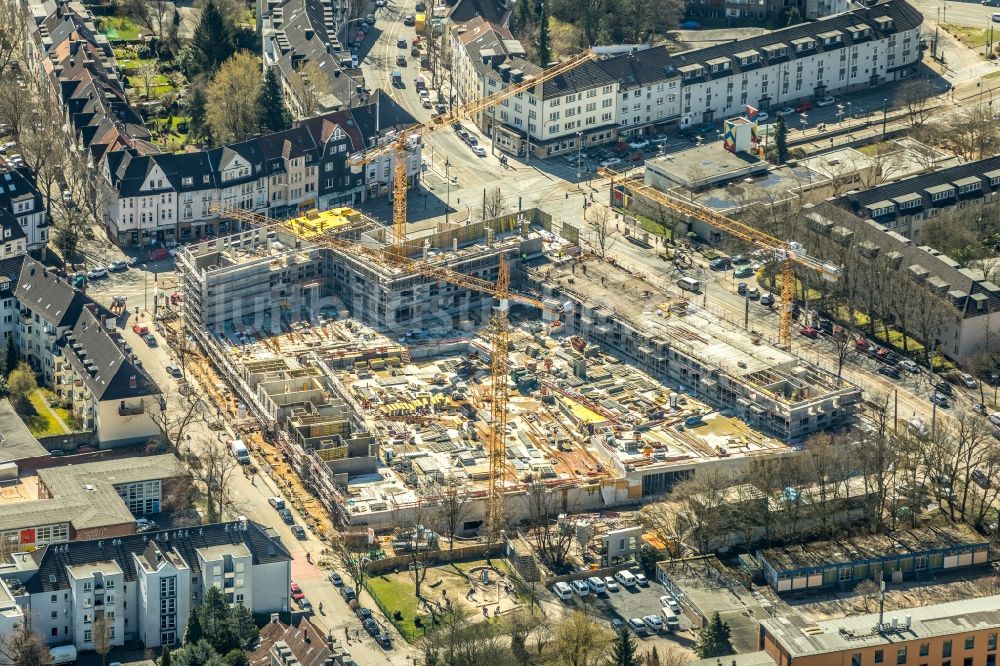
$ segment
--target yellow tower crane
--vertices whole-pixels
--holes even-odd
[[[443,264],[411,259],[402,254],[386,257],[382,251],[339,238],[342,228],[326,230],[309,230],[294,220],[281,221],[258,213],[213,202],[210,209],[216,214],[241,222],[242,225],[281,230],[306,242],[363,257],[382,267],[415,273],[477,291],[490,294],[498,301],[492,322],[491,373],[491,408],[492,418],[489,441],[489,479],[487,536],[488,544],[492,545],[498,542],[503,525],[507,419],[509,363],[509,336],[508,313],[510,302],[514,301],[542,309],[542,302],[534,298],[511,291],[508,263],[501,251],[497,282],[491,282],[455,271]]]
[[[521,82],[509,84],[500,91],[456,107],[449,112],[435,116],[431,121],[401,131],[382,146],[360,151],[349,156],[348,160],[352,170],[359,170],[369,163],[385,156],[394,158],[392,191],[393,199],[393,232],[391,240],[387,247],[390,257],[396,260],[405,260],[406,219],[408,182],[407,177],[407,153],[412,144],[429,133],[475,115],[515,95],[529,91],[546,81],[567,73],[584,63],[594,60],[597,56],[593,50],[587,49],[582,53],[550,67],[537,75],[527,76]]]
[[[606,168],[600,168],[596,174],[611,179],[612,194],[618,193],[626,208],[630,197],[642,197],[654,202],[680,215],[696,219],[754,246],[771,252],[782,261],[781,300],[779,311],[779,326],[778,345],[789,349],[791,342],[792,312],[795,287],[794,265],[799,265],[817,272],[826,280],[837,281],[842,272],[840,267],[808,255],[802,245],[793,241],[782,240],[737,221],[701,205],[670,195],[644,183],[641,178],[626,178],[619,172]]]

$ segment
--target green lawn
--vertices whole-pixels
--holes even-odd
[[[49,408],[48,403],[53,398],[52,394],[44,389],[38,389],[29,396],[30,405],[25,411],[22,416],[29,429],[36,438],[62,435],[69,433],[51,416],[50,409],[66,422],[71,418],[68,411],[61,407]]]
[[[985,46],[988,36],[987,29],[983,28],[977,28],[952,24],[941,24],[940,27],[958,39],[966,46],[970,48],[975,48]]]
[[[860,152],[870,157],[874,157],[884,153],[891,149],[896,149],[895,145],[890,142],[880,142],[874,144],[863,146],[856,149]]]
[[[99,28],[106,37],[111,41],[136,41],[138,40],[141,29],[134,21],[126,17],[109,16],[100,18]]]
[[[366,587],[384,613],[395,626],[408,642],[412,643],[423,635],[423,630],[415,625],[414,620],[418,616],[425,622],[429,616],[418,613],[417,599],[414,595],[414,584],[402,577],[392,578],[385,576],[379,576],[367,579]],[[395,611],[401,612],[401,620],[396,620],[394,616]]]
[[[152,98],[157,98],[170,92],[175,89],[172,83],[164,74],[157,74],[151,79],[150,86],[150,94]],[[138,94],[145,95],[145,83],[142,77],[137,75],[127,77],[127,82],[130,87],[134,88]]]
[[[1000,77],[1000,70],[995,70],[997,71],[993,71],[986,74],[981,77],[983,79],[989,79],[993,78]]]

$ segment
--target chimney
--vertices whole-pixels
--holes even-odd
[[[270,622],[273,623],[278,623],[279,621],[279,613],[271,613],[270,618]]]
[[[135,375],[131,375],[129,379],[129,389],[133,389],[137,388],[137,379]]]

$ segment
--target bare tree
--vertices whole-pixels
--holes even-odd
[[[206,520],[210,523],[218,522],[235,512],[236,499],[233,486],[239,466],[234,457],[227,449],[225,445],[217,440],[209,440],[199,447],[198,455],[189,454],[187,458],[193,477],[203,485],[206,502]]]
[[[890,180],[904,169],[908,159],[900,148],[891,142],[884,142],[875,145],[869,156],[873,161],[873,168],[868,172],[863,172],[861,183],[865,189],[874,187]]]
[[[309,118],[318,114],[323,107],[322,99],[333,92],[328,73],[321,68],[314,62],[310,61],[300,68],[292,78],[291,85],[293,95],[298,101],[299,118]]]
[[[472,507],[469,501],[469,496],[458,479],[448,479],[435,487],[431,494],[432,499],[436,504],[432,521],[438,531],[444,534],[449,539],[449,559],[451,559],[453,551],[455,538],[469,514]]]
[[[867,613],[872,610],[872,603],[879,593],[879,587],[873,579],[866,579],[857,585],[855,589],[855,594],[860,597],[864,612]]]
[[[677,496],[686,498],[686,509],[678,515],[677,530],[687,539],[691,540],[699,552],[709,552],[722,543],[732,529],[731,507],[726,493],[731,485],[731,480],[724,474],[717,470],[711,470],[704,473],[700,473],[676,486],[674,492]]]
[[[185,473],[180,476],[170,478],[163,480],[161,510],[171,515],[171,522],[174,527],[197,525],[200,521],[199,517],[194,509],[196,493],[190,474]]]
[[[112,621],[108,619],[107,614],[101,614],[94,619],[92,626],[92,637],[95,651],[101,656],[102,662],[102,666],[106,666],[107,654],[111,651],[113,638],[114,625]]]
[[[23,11],[21,3],[13,0],[4,0],[0,5],[0,81],[13,79],[14,77],[7,75],[12,63],[18,59],[21,54],[21,50],[29,38],[27,33],[28,17]]]
[[[179,452],[184,452],[189,449],[188,443],[188,430],[197,423],[204,423],[208,417],[208,407],[199,394],[193,391],[183,396],[177,388],[167,388],[161,397],[160,408],[149,410],[149,415],[160,428],[167,440],[173,444]]]
[[[837,360],[837,376],[838,382],[842,381],[843,366],[850,354],[855,353],[855,349],[854,338],[846,328],[838,325],[827,339]]]
[[[954,317],[957,313],[946,303],[940,297],[917,285],[912,285],[919,295],[914,300],[912,314],[912,320],[917,334],[924,346],[924,359],[930,369],[934,371],[932,359],[932,354],[937,352],[943,327],[949,315]]]
[[[505,632],[509,637],[511,650],[519,663],[528,663],[532,660],[526,646],[529,636],[538,628],[539,624],[546,621],[543,617],[535,615],[520,609],[504,617],[502,625]]]
[[[526,504],[525,511],[530,532],[530,538],[539,556],[546,565],[555,570],[563,570],[567,565],[567,557],[574,541],[574,531],[551,517],[565,512],[564,507],[555,505],[558,495],[549,491],[543,482],[537,480],[529,481],[523,500]]]
[[[930,116],[933,110],[932,101],[937,92],[928,79],[919,79],[913,78],[905,81],[898,87],[896,97],[896,105],[905,108],[911,128],[920,127]]]
[[[946,141],[948,147],[964,160],[971,161],[995,152],[1000,138],[1000,129],[994,119],[992,109],[985,104],[963,106],[953,121],[949,125]]]
[[[144,98],[148,100],[152,99],[152,94],[153,84],[156,78],[159,74],[159,69],[156,61],[152,61],[143,64],[136,69],[137,73],[143,84],[144,90]]]
[[[588,208],[585,216],[590,233],[590,243],[594,250],[603,258],[609,250],[613,248],[616,242],[614,235],[615,230],[610,218],[610,211],[606,206]]]
[[[480,219],[484,221],[489,221],[500,217],[506,214],[509,210],[509,206],[499,187],[492,189],[484,190],[484,195],[483,204],[480,209]]]
[[[410,573],[414,582],[415,596],[421,599],[421,586],[426,578],[429,567],[427,565],[431,553],[439,548],[436,535],[432,530],[425,528],[425,522],[433,518],[433,508],[422,497],[417,506],[403,522],[397,533],[398,540],[405,542],[407,546]]]
[[[0,122],[8,126],[13,136],[20,140],[25,130],[29,128],[31,112],[35,107],[35,100],[30,92],[21,88],[14,76],[0,76]],[[0,6],[8,5],[5,0]],[[4,38],[0,38],[1,45]],[[12,5],[17,3],[8,3]]]
[[[333,548],[334,556],[340,566],[350,577],[353,582],[353,587],[356,594],[360,594],[368,575],[367,567],[369,560],[367,552],[358,551],[351,548],[342,540],[338,540]]]
[[[553,640],[549,646],[547,663],[562,664],[566,666],[596,666],[606,659],[613,637],[610,631],[603,626],[598,624],[592,616],[582,612],[577,611],[567,616],[555,627]]]
[[[30,617],[26,616],[25,620],[15,627],[14,631],[7,636],[0,635],[0,655],[3,659],[4,666],[50,666],[53,662],[51,655],[43,637],[37,632],[33,630]]]

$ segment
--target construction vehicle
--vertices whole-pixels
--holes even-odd
[[[704,206],[670,195],[644,183],[641,178],[626,178],[617,171],[605,167],[598,170],[597,175],[611,179],[612,197],[620,200],[626,209],[632,197],[643,197],[680,215],[696,219],[754,246],[772,252],[773,256],[782,262],[781,295],[778,346],[790,349],[795,285],[794,267],[798,265],[819,273],[825,280],[836,281],[841,276],[842,268],[808,255],[802,245],[794,241],[782,240],[719,213]]]
[[[349,156],[348,161],[353,171],[358,172],[368,163],[389,155],[394,156],[392,194],[393,198],[393,229],[392,242],[388,246],[391,256],[402,260],[406,231],[407,189],[408,191],[406,157],[408,149],[424,136],[438,129],[457,123],[518,94],[529,91],[548,80],[564,74],[598,57],[593,50],[589,49],[574,57],[557,64],[534,76],[525,76],[523,81],[511,84],[498,92],[456,107],[451,111],[435,116],[431,121],[399,132],[397,136],[381,146],[357,152]]]

